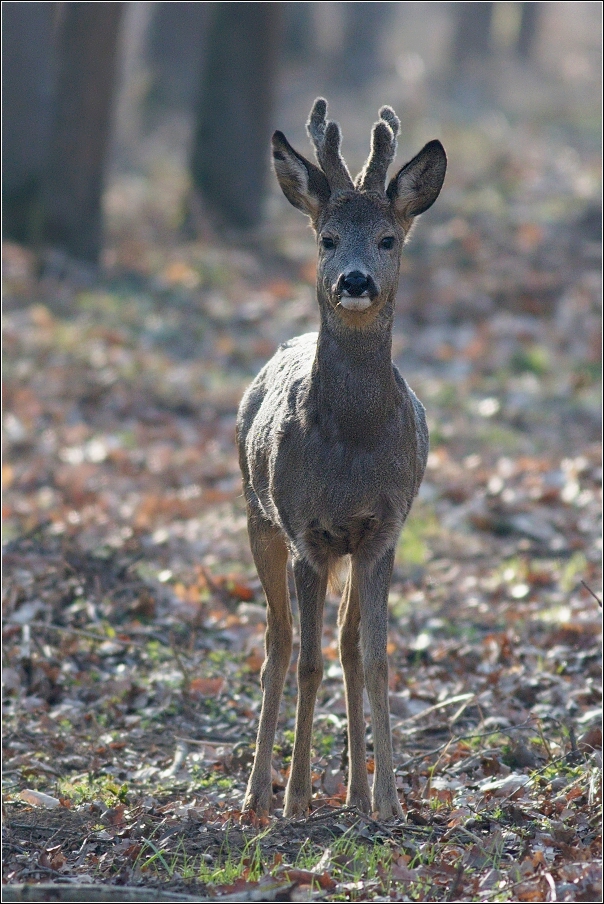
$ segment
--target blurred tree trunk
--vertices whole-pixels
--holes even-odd
[[[121,169],[130,169],[137,164],[139,150],[143,134],[143,106],[149,90],[149,66],[147,56],[150,29],[156,4],[148,0],[131,0],[125,4],[120,26],[118,58],[116,66],[116,91],[111,119],[112,125],[109,155],[109,166],[110,170]]]
[[[538,34],[543,3],[539,2],[521,2],[521,17],[517,45],[517,54],[522,60],[529,61],[533,55],[534,50]]]
[[[152,80],[151,90],[147,103],[153,113],[155,107],[180,107],[191,110],[196,102],[200,68],[210,12],[210,4],[201,2],[159,2],[153,4],[153,17],[151,23],[148,54]]]
[[[451,60],[451,66],[454,72],[463,72],[477,60],[484,60],[490,51],[492,14],[494,3],[490,2],[458,2],[453,5],[453,11],[455,18],[455,29]]]
[[[88,3],[84,2],[69,2],[61,4],[57,35],[58,68],[55,112],[52,127],[44,191],[45,224],[44,239],[81,260],[96,263],[101,249],[101,199],[105,161],[108,144],[119,26],[124,4],[117,2]]]
[[[42,214],[40,194],[49,141],[54,79],[53,54],[53,20],[56,4],[41,2],[11,2],[2,5],[2,69],[3,91],[2,137],[3,173],[3,223],[6,236],[18,241],[32,244],[39,240]]]
[[[207,53],[203,72],[201,94],[197,112],[191,163],[191,172],[194,185],[209,208],[223,224],[237,228],[252,228],[261,221],[270,157],[269,146],[276,83],[281,4],[266,2],[221,2],[214,5],[207,37]]]
[[[344,17],[343,30],[343,39],[338,60],[335,67],[334,76],[343,83],[358,88],[367,85],[384,70],[384,60],[382,54],[383,36],[389,22],[393,16],[395,4],[390,2],[345,2],[343,6]]]
[[[316,44],[313,23],[313,13],[312,4],[308,2],[285,2],[283,6],[284,23],[283,28],[283,49],[287,58],[297,62],[309,62],[316,52]]]

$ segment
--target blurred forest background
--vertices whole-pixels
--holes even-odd
[[[325,899],[468,900],[599,900],[601,741],[600,613],[601,575],[601,3],[592,2],[211,2],[3,2],[3,68],[4,528],[5,882],[73,880],[150,886],[201,893],[277,888],[282,896],[320,887]],[[391,103],[402,120],[397,167],[434,137],[443,141],[450,164],[439,202],[422,217],[403,256],[393,349],[395,361],[428,409],[432,449],[425,481],[401,540],[391,593],[391,702],[398,781],[406,801],[408,828],[387,829],[338,811],[346,777],[345,724],[333,605],[327,608],[325,638],[326,676],[318,703],[313,782],[323,817],[302,827],[259,824],[239,814],[258,714],[265,609],[249,551],[234,440],[235,415],[243,390],[282,340],[317,327],[314,238],[304,218],[285,201],[270,170],[270,135],[276,127],[307,157],[306,117],[319,94],[343,129],[345,158],[355,174],[362,166],[379,106]],[[279,806],[291,751],[296,676],[291,668],[275,754],[274,786]]]

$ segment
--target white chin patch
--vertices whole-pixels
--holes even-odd
[[[340,305],[347,310],[352,311],[363,311],[370,307],[371,303],[371,298],[367,295],[359,297],[342,296],[340,300]]]

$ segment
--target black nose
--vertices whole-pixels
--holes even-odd
[[[365,294],[369,293],[370,287],[370,278],[358,270],[356,270],[342,276],[340,286],[341,292],[353,297],[360,297]]]

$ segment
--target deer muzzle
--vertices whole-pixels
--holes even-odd
[[[339,304],[347,310],[360,311],[367,309],[371,304],[373,299],[379,294],[379,290],[371,276],[358,270],[354,270],[348,273],[340,275],[335,287],[335,293],[339,300]]]

